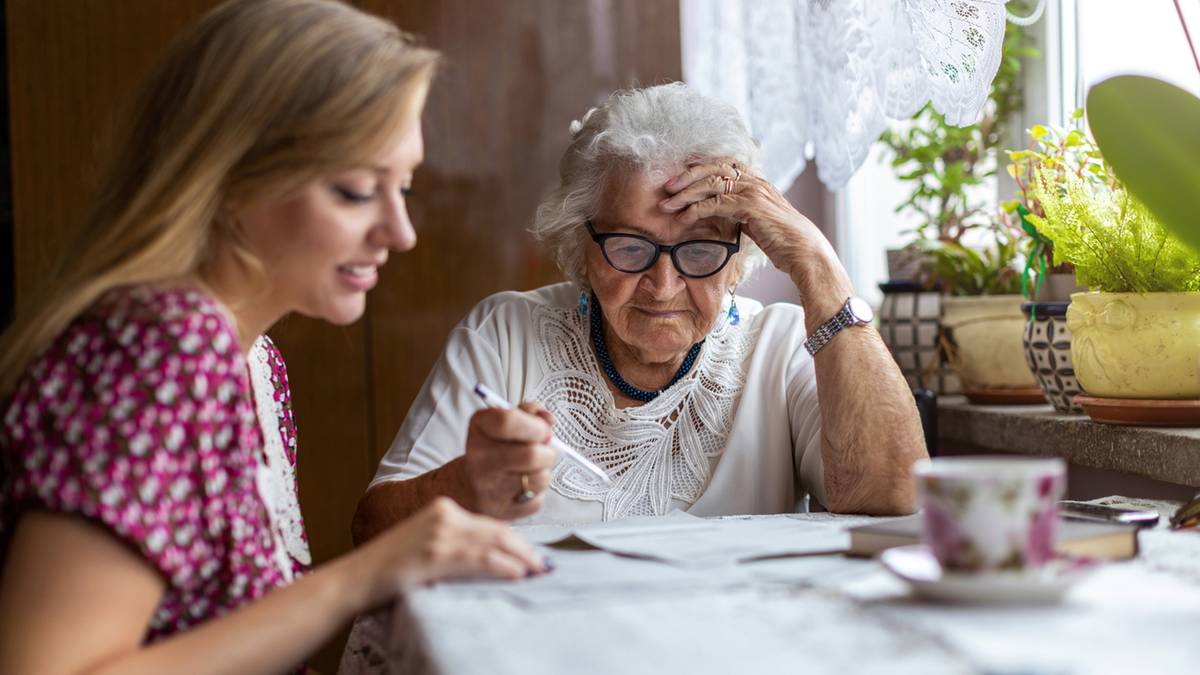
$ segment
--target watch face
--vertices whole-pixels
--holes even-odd
[[[869,304],[863,299],[856,297],[851,297],[848,302],[849,309],[857,322],[864,323],[868,323],[872,321],[874,317],[873,311]]]

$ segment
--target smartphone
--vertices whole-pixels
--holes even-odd
[[[1088,502],[1065,500],[1058,502],[1058,509],[1061,516],[1065,518],[1094,521],[1132,524],[1142,528],[1155,525],[1159,519],[1159,512],[1152,510],[1146,510],[1102,505]]]

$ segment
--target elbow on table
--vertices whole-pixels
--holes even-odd
[[[827,499],[826,508],[833,513],[881,516],[909,515],[918,509],[916,488],[912,475],[912,466],[919,458],[927,456],[923,449],[918,452],[900,453],[895,460],[887,465],[853,475],[826,475],[825,491]]]
[[[383,503],[384,497],[378,487],[369,488],[358,501],[351,523],[351,536],[354,547],[361,546],[387,527],[383,522],[385,510]]]
[[[877,516],[898,516],[913,514],[918,507],[915,492],[911,486],[897,486],[891,489],[874,490],[871,494],[830,496],[826,506],[830,512],[838,514],[851,514]]]

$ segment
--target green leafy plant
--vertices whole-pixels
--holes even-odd
[[[1094,291],[1117,292],[1175,292],[1200,290],[1200,255],[1168,231],[1150,209],[1127,190],[1100,158],[1101,167],[1095,170],[1061,172],[1054,166],[1037,166],[1033,170],[1026,190],[1040,208],[1041,214],[1031,213],[1027,216],[1037,229],[1054,242],[1054,263],[1067,262],[1074,264],[1078,281]]]
[[[911,183],[913,189],[895,211],[910,211],[919,215],[921,224],[914,231],[914,241],[908,248],[925,255],[924,282],[928,287],[940,286],[949,293],[960,295],[1019,293],[1021,275],[1015,270],[1021,247],[1021,232],[1013,231],[1006,216],[990,213],[986,204],[971,200],[968,192],[996,173],[1000,143],[1005,139],[1007,120],[1024,105],[1021,83],[1022,60],[1039,56],[1022,26],[1008,24],[1001,49],[1001,60],[979,123],[963,127],[951,125],[929,104],[902,127],[887,131],[880,139],[894,154],[892,165],[900,179]],[[977,249],[964,244],[964,236],[973,231],[992,242]],[[1014,3],[1014,11],[1022,11],[1021,3]]]
[[[955,241],[921,241],[920,246],[927,254],[933,276],[942,282],[944,291],[950,295],[969,296],[1019,293],[1021,285],[1021,276],[1016,265],[1022,246],[1023,238],[1008,219],[1002,219],[985,226],[990,233],[993,243],[979,250]]]
[[[1053,177],[1054,182],[1062,182],[1068,174],[1091,182],[1110,184],[1112,180],[1099,150],[1082,129],[1083,109],[1077,109],[1071,117],[1072,126],[1065,129],[1036,125],[1029,130],[1030,144],[1026,149],[1006,152],[1010,161],[1006,170],[1018,187],[1016,198],[1001,205],[1004,211],[1019,221],[1029,240],[1025,267],[1022,274],[1021,291],[1028,298],[1035,297],[1049,272],[1075,272],[1071,263],[1053,263],[1053,240],[1037,228],[1028,216],[1032,214],[1044,219],[1045,214],[1040,203],[1031,193],[1033,177],[1036,170]],[[1036,282],[1030,283],[1031,276]]]
[[[1105,158],[1115,167],[1116,173],[1136,196],[1150,206],[1165,226],[1200,251],[1200,99],[1186,91],[1168,83],[1140,76],[1116,76],[1095,86],[1089,93],[1087,102],[1090,124]],[[1200,58],[1196,67],[1200,73]]]

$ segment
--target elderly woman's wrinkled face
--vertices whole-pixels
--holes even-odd
[[[644,364],[668,363],[681,357],[690,347],[708,334],[718,318],[724,297],[736,282],[738,274],[738,255],[734,256],[717,274],[703,278],[687,278],[677,270],[668,254],[662,253],[653,266],[641,273],[628,273],[617,270],[606,261],[598,243],[587,240],[586,275],[603,309],[610,339],[616,338],[621,344],[609,346],[611,351],[621,347]],[[725,219],[708,219],[686,226],[677,223],[673,215],[659,210],[658,202],[670,196],[661,188],[667,177],[683,169],[679,167],[673,172],[663,173],[662,181],[637,171],[618,174],[609,183],[593,226],[597,234],[614,233],[637,234],[664,245],[700,239],[736,242],[737,224]]]

